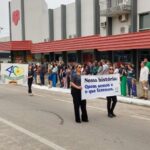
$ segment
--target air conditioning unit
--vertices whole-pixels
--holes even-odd
[[[102,28],[106,28],[106,22],[101,22],[101,26]]]
[[[120,14],[118,18],[120,22],[124,22],[128,21],[128,14],[122,14],[121,16]]]
[[[121,27],[120,30],[121,35],[122,34],[126,32],[126,28],[125,27]]]

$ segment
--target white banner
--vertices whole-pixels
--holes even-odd
[[[1,80],[2,84],[12,84],[10,83],[25,85],[23,84],[27,84],[28,72],[28,65],[26,64],[16,64],[6,63],[2,63],[1,66]]]
[[[82,99],[92,99],[100,97],[104,97],[103,98],[107,96],[111,96],[120,95],[120,75],[118,74],[109,74],[109,75],[89,76],[85,75],[87,76],[81,76],[82,95]]]

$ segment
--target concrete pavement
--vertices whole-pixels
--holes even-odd
[[[150,100],[146,100],[137,98],[133,98],[129,97],[118,96],[118,101],[124,103],[133,104],[141,106],[145,106],[150,107]],[[57,92],[55,91],[60,92],[70,94],[70,89],[58,88],[59,87],[53,88],[48,88],[48,86],[42,86],[33,84],[33,87],[38,89],[52,91],[53,91]]]
[[[126,104],[122,103],[118,103],[115,110],[116,118],[108,118],[107,116],[106,101],[99,99],[92,100],[87,102],[87,109],[89,117],[89,123],[83,123],[79,124],[75,123],[74,118],[72,99],[71,95],[61,92],[55,92],[44,90],[37,89],[33,89],[34,96],[28,96],[27,87],[18,86],[10,85],[0,85],[0,145],[0,150],[45,150],[58,149],[75,150],[136,150],[149,150],[150,144],[149,142],[150,132],[149,128],[150,124],[150,111],[149,107],[144,107],[133,105]]]

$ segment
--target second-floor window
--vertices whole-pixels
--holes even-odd
[[[139,21],[140,25],[140,30],[149,29],[150,29],[150,12],[142,14],[140,14],[139,19],[140,23]]]
[[[123,4],[127,4],[131,1],[127,0],[117,0],[117,5]]]

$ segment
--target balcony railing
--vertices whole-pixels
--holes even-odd
[[[104,9],[99,12],[101,12],[100,15],[102,16],[111,17],[120,15],[125,14],[130,14],[131,10],[131,5],[130,4],[126,4],[122,3],[124,4],[118,4],[120,5],[113,6],[109,8]]]

